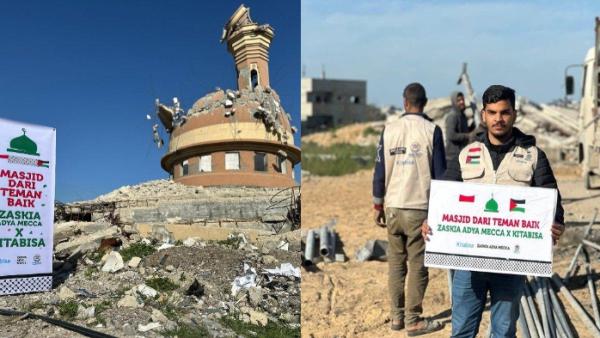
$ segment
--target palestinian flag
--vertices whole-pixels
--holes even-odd
[[[469,196],[460,194],[459,197],[459,202],[474,203],[475,201],[475,195]]]
[[[525,210],[524,206],[526,202],[523,198],[523,200],[516,200],[511,198],[510,201],[510,211],[513,212],[525,212]]]
[[[467,155],[466,162],[468,164],[479,164],[480,162],[480,156],[478,155]]]

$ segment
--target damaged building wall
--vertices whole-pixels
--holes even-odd
[[[217,239],[224,238],[233,231],[249,231],[254,234],[273,234],[291,230],[299,227],[300,188],[287,188],[205,187],[192,187],[166,180],[157,180],[130,187],[123,187],[93,200],[56,206],[57,222],[74,221],[85,221],[100,222],[105,228],[113,224],[132,229],[144,236],[148,236],[164,234],[168,240],[180,240],[194,235]]]

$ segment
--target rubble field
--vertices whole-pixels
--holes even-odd
[[[155,230],[144,235],[130,218],[118,217],[137,207],[122,206],[118,203],[135,203],[140,200],[173,200],[175,195],[180,203],[215,198],[214,193],[223,205],[233,205],[240,199],[251,199],[253,194],[265,199],[275,191],[267,189],[228,188],[220,190],[185,186],[161,180],[118,189],[94,200],[57,206],[63,212],[55,224],[53,287],[51,292],[0,296],[0,309],[20,311],[26,315],[0,315],[0,337],[78,337],[82,335],[34,317],[43,316],[81,326],[110,336],[127,337],[300,337],[300,230],[275,232],[271,231],[250,232],[232,227],[220,228],[227,236],[205,237],[192,235],[176,239],[155,220]],[[294,229],[298,224],[287,224],[288,220],[278,218],[277,222],[286,224],[286,229]],[[89,220],[73,220],[86,213]],[[214,217],[216,224],[220,225],[220,218]]]

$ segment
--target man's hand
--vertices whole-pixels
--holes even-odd
[[[421,228],[421,232],[424,239],[424,240],[429,241],[429,236],[433,235],[432,232],[432,231],[427,222],[429,220],[425,219],[422,224]]]
[[[560,237],[564,232],[565,228],[564,224],[554,223],[553,223],[551,231],[552,231],[553,244],[555,245],[559,241]]]
[[[375,224],[378,226],[382,227],[386,227],[386,224],[385,213],[383,209],[381,210],[375,210],[374,212],[375,218],[374,216]]]

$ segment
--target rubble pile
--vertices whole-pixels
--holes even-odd
[[[56,222],[72,221],[101,221],[127,226],[139,230],[140,225],[147,226],[152,233],[173,230],[164,228],[170,225],[205,228],[250,229],[270,233],[277,233],[290,230],[299,226],[298,215],[300,188],[230,187],[192,187],[166,180],[155,180],[132,186],[125,186],[92,200],[56,205]]]
[[[192,237],[173,243],[164,243],[131,234],[116,226],[99,230],[101,224],[89,222],[68,222],[58,226],[56,236],[56,259],[54,263],[53,292],[8,296],[0,298],[0,307],[23,311],[63,320],[107,334],[121,337],[134,336],[154,337],[183,335],[182,330],[192,335],[231,336],[238,334],[228,323],[232,321],[260,327],[272,325],[299,333],[300,313],[300,230],[279,235],[263,236],[252,242],[243,235],[233,233],[224,241],[208,241]],[[22,318],[3,322],[3,332],[11,336],[77,336],[73,333],[38,320]],[[234,290],[236,278],[247,275],[250,268],[253,276],[252,282]],[[60,246],[71,242],[81,243],[68,249]],[[90,239],[90,233],[96,236],[94,240],[83,242]],[[70,242],[60,242],[70,236]]]
[[[577,107],[554,104],[539,104],[524,97],[518,97],[516,102],[517,118],[515,125],[524,132],[535,136],[538,144],[546,153],[551,161],[575,161],[576,151],[576,145],[580,131],[578,116],[579,112]],[[425,108],[426,113],[441,129],[445,130],[446,117],[452,110],[451,101],[449,97],[430,99]],[[395,121],[404,112],[395,110],[388,110],[387,121]],[[465,115],[472,121],[474,116],[472,108],[466,108]],[[478,110],[482,108],[481,104],[478,104]]]
[[[230,90],[219,89],[206,95],[195,102],[193,106],[187,112],[188,117],[201,114],[222,114],[226,117],[231,118],[234,123],[236,114],[250,114],[250,116],[262,122],[269,131],[278,136],[279,140],[286,144],[291,137],[283,127],[280,121],[279,115],[284,114],[291,123],[291,115],[286,113],[280,103],[279,97],[275,91],[269,87],[263,88],[259,85],[252,89]],[[292,133],[298,129],[291,127]]]

